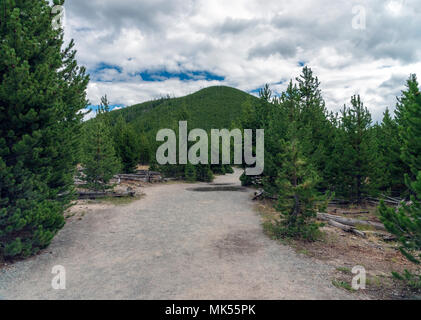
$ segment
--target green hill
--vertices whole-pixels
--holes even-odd
[[[234,120],[241,116],[243,108],[247,103],[251,103],[258,99],[249,94],[234,88],[222,86],[215,86],[203,89],[197,92],[183,97],[175,98],[163,98],[135,105],[122,109],[111,112],[112,119],[116,119],[120,115],[140,133],[145,133],[149,139],[153,139],[159,130],[165,128],[170,128],[174,129],[178,127],[178,121],[187,120],[189,124],[189,129],[201,128],[206,130],[215,129],[229,128]]]

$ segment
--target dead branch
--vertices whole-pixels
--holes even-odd
[[[318,218],[322,219],[323,220],[333,220],[342,224],[350,226],[355,227],[359,225],[369,226],[374,228],[377,230],[387,231],[383,224],[375,222],[354,219],[341,217],[340,216],[332,215],[325,213],[318,213]]]
[[[348,232],[353,233],[357,235],[365,238],[366,236],[367,235],[363,232],[358,230],[351,226],[344,225],[340,223],[333,220],[328,220],[328,224],[332,226],[340,229],[346,232]]]

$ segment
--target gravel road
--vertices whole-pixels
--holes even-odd
[[[93,211],[85,215],[82,220],[74,219],[68,223],[44,253],[0,270],[0,296],[4,299],[311,299],[352,299],[351,295],[333,286],[331,282],[332,267],[296,253],[288,247],[271,240],[263,234],[259,216],[253,209],[250,190],[238,191],[196,192],[191,190],[208,184],[163,184],[146,188],[142,199],[125,206]],[[53,290],[51,283],[53,278],[52,269],[59,264],[66,269],[66,290]],[[232,175],[217,177],[216,183],[238,183],[239,171]]]

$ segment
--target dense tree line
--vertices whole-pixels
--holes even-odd
[[[324,204],[323,197],[330,198],[334,197],[351,203],[360,204],[370,197],[394,196],[400,198],[412,199],[413,205],[400,208],[401,219],[390,209],[383,205],[381,210],[385,224],[389,226],[389,230],[399,234],[410,250],[420,249],[420,237],[419,182],[416,178],[420,175],[421,165],[421,108],[418,82],[415,75],[411,75],[407,83],[407,88],[399,96],[394,118],[387,109],[382,122],[374,124],[370,114],[359,95],[351,97],[349,106],[344,106],[339,113],[328,112],[322,94],[319,81],[310,68],[306,67],[295,81],[291,80],[286,90],[278,96],[273,95],[268,85],[260,91],[260,101],[244,106],[244,112],[238,124],[245,129],[265,128],[265,171],[260,178],[242,176],[243,185],[256,185],[264,190],[264,194],[279,199],[277,207],[284,218],[277,228],[278,234],[313,239],[317,232],[314,221],[315,213]],[[414,239],[408,245],[408,237]]]

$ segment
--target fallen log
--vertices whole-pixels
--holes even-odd
[[[368,197],[368,201],[373,203],[375,204],[379,204],[382,200],[385,203],[392,205],[399,205],[400,203],[400,202],[392,200],[386,199],[379,199],[370,197],[369,199]]]
[[[363,232],[358,230],[351,226],[344,225],[340,223],[333,220],[328,220],[328,224],[332,226],[340,229],[346,232],[348,232],[353,233],[357,235],[365,238],[366,236],[367,235]]]
[[[392,235],[385,235],[384,237],[383,235],[383,240],[386,242],[393,241],[397,241],[397,237]]]
[[[377,230],[387,231],[383,224],[375,222],[369,221],[360,220],[342,217],[325,213],[318,213],[318,218],[322,219],[323,220],[333,220],[342,224],[355,227],[359,225],[369,226],[374,228]]]
[[[76,194],[78,194],[78,198],[81,200],[85,200],[87,199],[92,200],[109,197],[117,198],[128,197],[134,197],[136,193],[134,191],[120,192],[105,192],[85,191],[80,191]]]
[[[391,197],[386,195],[383,195],[381,196],[391,201],[398,203],[400,203],[404,201],[404,199],[400,199]]]
[[[371,212],[367,211],[353,211],[355,212],[349,211],[342,211],[344,212],[340,212],[338,213],[346,215],[361,214],[368,214]]]
[[[264,193],[264,191],[260,190],[262,191],[255,192],[254,196],[252,200],[254,201],[262,197]]]

